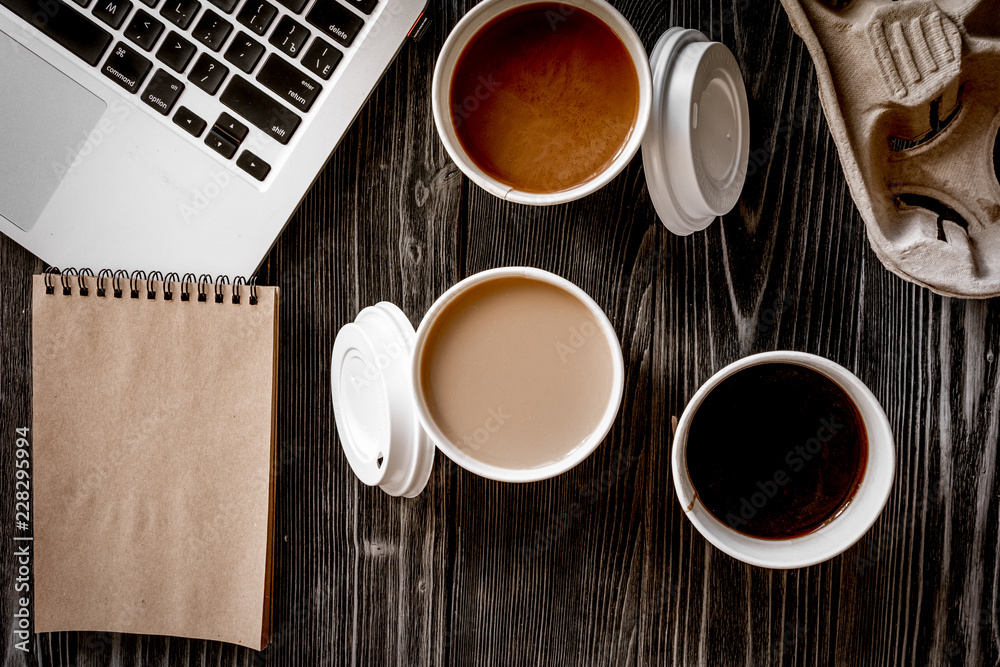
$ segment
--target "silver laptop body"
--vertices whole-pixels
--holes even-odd
[[[254,272],[424,11],[424,0],[0,0],[0,230],[47,262],[60,267],[130,269],[240,275]]]

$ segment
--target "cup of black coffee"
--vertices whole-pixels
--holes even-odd
[[[813,565],[842,553],[864,535],[884,508],[891,490],[895,467],[894,441],[886,414],[872,392],[850,371],[824,358],[801,352],[778,351],[755,355],[731,364],[712,377],[692,398],[678,423],[673,445],[672,462],[675,487],[685,514],[711,543],[739,560],[758,566],[786,569]]]

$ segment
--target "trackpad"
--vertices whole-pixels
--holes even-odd
[[[64,176],[72,168],[78,168],[85,152],[93,149],[93,135],[107,106],[105,102],[0,31],[0,121],[0,214],[26,232],[33,227]]]

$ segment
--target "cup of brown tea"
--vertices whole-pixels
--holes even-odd
[[[586,196],[607,184],[625,168],[642,144],[651,112],[653,89],[650,65],[642,42],[627,20],[604,0],[573,0],[558,3],[518,0],[485,0],[469,11],[452,32],[442,50],[434,73],[432,98],[435,123],[448,153],[462,171],[481,187],[499,197],[522,204],[548,205],[568,202]]]
[[[894,441],[886,414],[872,392],[852,372],[825,358],[801,352],[779,351],[750,356],[725,367],[701,387],[685,408],[674,435],[672,462],[674,484],[684,512],[703,536],[721,550],[746,563],[769,568],[787,569],[814,565],[838,555],[858,541],[874,523],[888,500],[895,471]]]

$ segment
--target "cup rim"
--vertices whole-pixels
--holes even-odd
[[[505,482],[535,482],[555,477],[571,469],[590,456],[605,439],[619,412],[624,390],[624,362],[620,342],[608,317],[596,302],[580,287],[560,276],[544,270],[530,267],[504,267],[484,271],[468,277],[451,287],[435,301],[419,325],[413,345],[411,368],[411,381],[416,410],[421,426],[440,451],[461,467],[485,478]],[[503,277],[525,277],[559,287],[582,302],[595,318],[611,349],[613,373],[611,394],[606,409],[594,431],[581,443],[567,453],[564,458],[544,466],[520,470],[491,465],[469,455],[447,437],[434,422],[421,388],[420,369],[423,352],[429,332],[444,309],[460,295],[485,282]]]
[[[632,26],[619,11],[604,0],[562,0],[557,4],[574,6],[590,13],[607,25],[621,40],[632,59],[639,82],[639,106],[636,120],[631,133],[618,155],[603,172],[576,187],[553,193],[528,193],[504,184],[488,175],[473,162],[462,147],[451,120],[450,107],[451,81],[458,58],[471,40],[488,22],[506,12],[526,5],[541,4],[546,0],[484,0],[467,12],[450,33],[438,57],[432,81],[432,110],[439,137],[452,160],[464,174],[483,189],[504,200],[527,205],[546,206],[571,202],[589,195],[604,187],[624,170],[641,147],[652,111],[653,86],[651,69],[644,45]]]
[[[896,460],[894,440],[888,419],[880,403],[867,386],[848,369],[824,357],[798,351],[772,351],[749,356],[730,364],[716,373],[700,387],[683,411],[674,435],[671,456],[674,487],[683,512],[701,534],[717,548],[745,563],[773,569],[791,569],[815,565],[843,553],[863,537],[881,514],[892,491]],[[805,535],[781,539],[763,539],[741,533],[725,524],[708,511],[698,496],[687,470],[686,461],[689,430],[695,414],[708,394],[726,379],[742,369],[757,365],[782,362],[801,365],[824,374],[844,390],[858,409],[867,432],[868,452],[865,474],[854,496],[837,516],[821,527]]]

